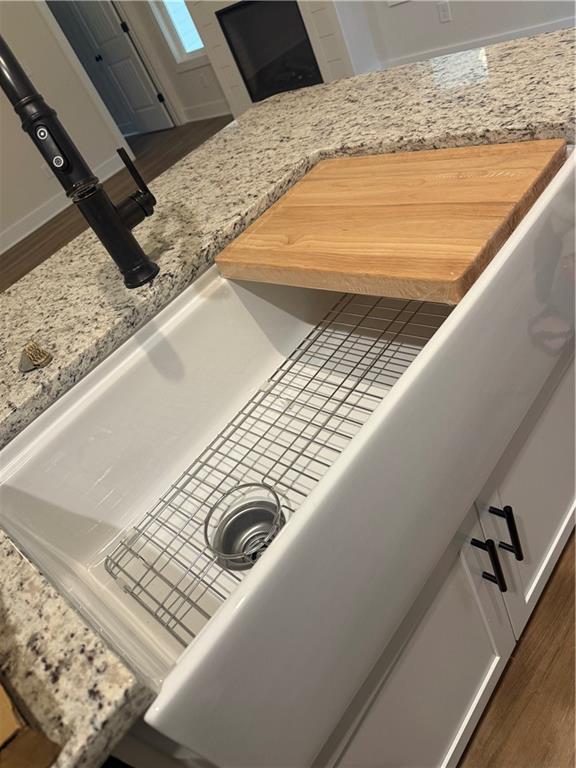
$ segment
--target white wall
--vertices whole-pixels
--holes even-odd
[[[229,114],[231,110],[216,77],[207,54],[181,63],[176,61],[148,3],[140,0],[130,0],[116,3],[120,14],[126,18],[139,46],[140,51],[148,60],[159,81],[160,86],[167,97],[177,120],[182,123],[190,121]]]
[[[358,2],[338,1],[335,4],[337,14],[355,75],[380,69],[382,65],[373,32],[370,26],[370,14],[363,9]]]
[[[0,5],[0,23],[2,34],[49,105],[55,108],[63,124],[97,175],[105,179],[123,166],[116,154],[117,147],[126,145],[92,85],[79,69],[72,66],[65,50],[73,57],[73,52],[54,21],[50,25],[50,12],[44,3],[19,0],[15,2],[1,0]],[[45,222],[69,204],[64,192],[29,138],[21,129],[19,119],[0,90],[0,254]]]
[[[215,15],[216,11],[231,3],[231,0],[189,0],[187,6],[205,46],[208,57],[222,89],[230,106],[232,114],[237,117],[249,108],[252,103],[246,87]]]
[[[337,5],[350,6],[347,11],[363,16],[372,32],[373,42],[382,66],[391,66],[522,36],[531,35],[574,24],[574,2],[565,0],[453,0],[449,4],[453,21],[446,23],[440,23],[437,3],[432,0],[420,0],[391,5],[384,0],[357,2],[339,1]]]

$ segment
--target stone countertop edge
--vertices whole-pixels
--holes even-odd
[[[0,583],[0,679],[5,680],[17,703],[22,703],[26,713],[49,738],[61,746],[61,752],[53,765],[57,768],[91,768],[99,766],[117,742],[153,700],[155,694],[140,681],[84,622],[42,575],[18,550],[0,529],[0,559],[2,563],[2,576]]]
[[[322,158],[348,154],[366,154],[546,138],[574,139],[574,29],[511,41],[279,95],[258,104],[156,179],[150,186],[158,201],[156,214],[137,228],[136,235],[147,253],[158,259],[162,271],[152,286],[127,292],[113,263],[91,232],[82,234],[0,296],[0,449],[189,285],[213,262],[214,256]],[[64,747],[55,765],[60,768],[97,766],[154,697],[107,647],[0,529],[0,672],[48,736]],[[24,376],[18,370],[21,349],[32,338],[52,352],[55,358],[47,367]]]

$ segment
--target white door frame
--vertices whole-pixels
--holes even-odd
[[[171,94],[171,88],[166,86],[165,81],[159,72],[158,64],[155,55],[150,56],[150,49],[154,55],[154,48],[148,49],[141,43],[127,12],[127,10],[122,4],[116,0],[108,0],[113,9],[120,21],[126,22],[131,21],[128,25],[129,30],[128,36],[148,75],[155,88],[162,93],[164,100],[163,104],[169,117],[172,121],[174,126],[180,125],[182,122],[177,109],[175,108]]]
[[[111,0],[120,16],[126,20],[130,29],[130,34],[145,65],[153,75],[163,94],[169,113],[173,120],[175,126],[182,125],[188,122],[175,89],[172,83],[170,73],[166,70],[153,39],[144,25],[139,15],[134,13],[129,3],[124,5],[116,0]],[[152,9],[148,9],[153,18]],[[159,27],[158,31],[163,35]]]

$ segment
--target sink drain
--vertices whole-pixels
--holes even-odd
[[[217,562],[223,567],[229,570],[244,570],[250,568],[263,553],[285,523],[285,519],[278,496],[271,487],[261,484],[242,484],[226,493],[211,509],[205,521],[204,530],[205,541],[217,557]]]

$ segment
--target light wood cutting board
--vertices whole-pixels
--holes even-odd
[[[322,160],[215,258],[222,275],[229,278],[366,294],[457,303],[473,284],[564,161],[565,141],[547,140]]]

